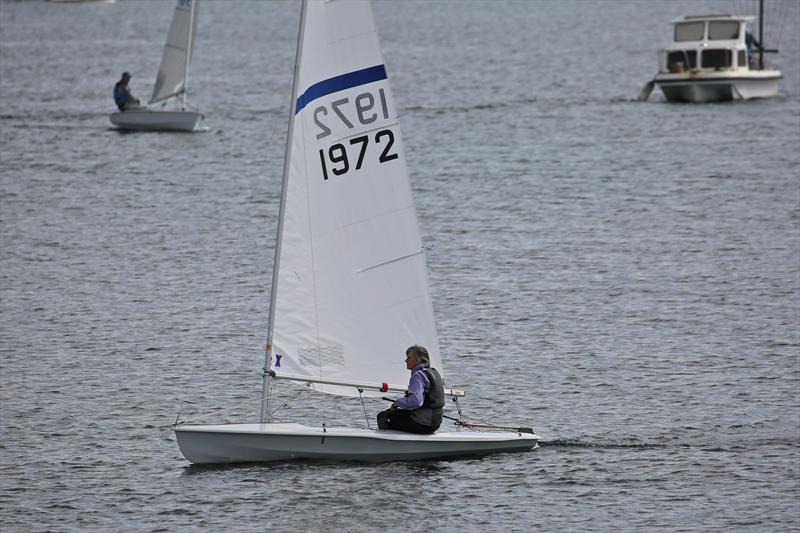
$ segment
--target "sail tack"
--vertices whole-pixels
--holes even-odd
[[[289,147],[279,266],[276,272],[272,370],[278,375],[403,385],[408,381],[404,350],[413,343],[427,346],[434,366],[442,370],[425,264],[394,102],[369,2],[340,0],[330,2],[308,1],[302,23],[291,143]],[[358,395],[357,389],[317,384],[318,391]]]
[[[197,0],[177,0],[177,4],[174,12],[156,80],[153,93],[149,103],[155,103],[180,94],[186,89],[188,70],[191,58],[197,21]]]

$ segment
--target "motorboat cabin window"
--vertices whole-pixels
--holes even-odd
[[[694,41],[703,41],[704,22],[700,21],[696,21],[694,22],[688,22],[675,24],[674,40],[677,42]]]
[[[743,50],[739,50],[738,53],[738,67],[742,68],[749,67],[746,54],[747,53]]]
[[[697,52],[694,50],[690,50],[686,51],[673,51],[668,53],[667,58],[667,70],[674,73],[683,72],[683,71],[696,68],[697,64]]]
[[[702,68],[715,68],[717,69],[731,67],[732,65],[733,55],[731,50],[725,49],[709,49],[702,52]]]
[[[709,40],[733,40],[738,39],[740,22],[736,21],[710,21],[708,35]]]

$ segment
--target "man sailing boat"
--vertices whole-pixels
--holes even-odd
[[[406,349],[406,366],[411,372],[409,385],[404,397],[396,399],[389,409],[377,414],[378,429],[392,429],[419,434],[432,434],[441,426],[444,403],[444,390],[443,381],[438,371],[430,366],[430,359],[427,349],[417,344]]]
[[[124,111],[133,107],[139,107],[140,101],[133,96],[129,87],[129,82],[131,77],[130,73],[126,71],[122,75],[121,79],[115,84],[113,93],[115,102],[120,111]]]

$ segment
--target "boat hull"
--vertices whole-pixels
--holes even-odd
[[[202,113],[194,111],[181,111],[138,109],[132,109],[122,112],[116,112],[109,115],[109,121],[120,129],[142,131],[177,131],[188,132],[195,131],[200,125],[204,117]]]
[[[777,95],[779,81],[782,76],[778,73],[774,75],[762,76],[700,77],[701,76],[660,75],[656,77],[655,81],[668,102],[698,103],[719,102],[771,97]]]
[[[310,427],[297,424],[227,424],[223,425],[179,425],[174,428],[180,450],[186,459],[196,464],[286,461],[298,459],[345,461],[378,462],[478,456],[504,452],[528,452],[538,446],[539,436],[528,433],[461,431],[457,432],[438,432],[431,435],[418,435],[394,431],[341,428]]]

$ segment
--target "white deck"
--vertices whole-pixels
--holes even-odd
[[[462,431],[452,432],[437,432],[431,435],[420,435],[394,431],[334,427],[328,428],[291,424],[243,424],[175,426],[174,428],[180,449],[187,460],[197,464],[280,461],[295,459],[313,459],[375,462],[483,455],[502,452],[527,452],[537,447],[539,436],[528,433]]]

